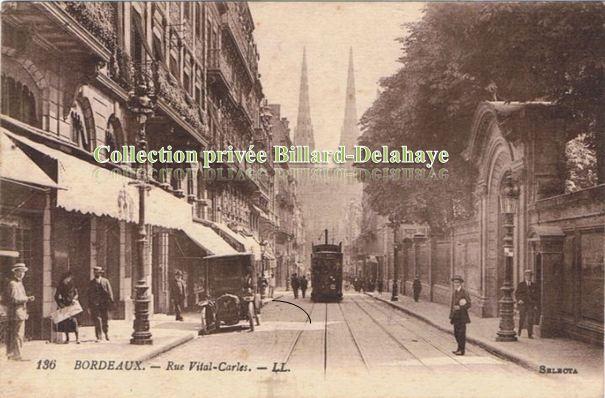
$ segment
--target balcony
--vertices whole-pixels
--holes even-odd
[[[235,12],[228,12],[222,15],[222,25],[234,43],[251,83],[255,84],[257,73],[257,61],[255,48],[249,45],[247,38],[241,28],[241,23],[235,20]]]
[[[106,48],[111,50],[115,45],[116,41],[117,9],[117,3],[105,2],[57,2],[56,4],[65,11],[72,17],[90,33],[102,42]]]
[[[115,46],[116,38],[116,23],[117,7],[116,3],[62,2],[4,2],[2,6],[2,21],[5,25],[14,27],[20,30],[20,42],[23,48],[16,49],[21,52],[31,43],[35,36],[42,38],[42,42],[52,43],[64,59],[71,61],[75,65],[81,65],[94,59],[106,62],[110,59],[110,50]]]
[[[235,79],[235,70],[223,54],[221,49],[211,49],[209,54],[208,73],[214,76],[216,76],[223,85],[228,93],[232,95],[233,90],[233,86]]]
[[[206,123],[202,120],[202,116],[199,107],[181,86],[177,80],[161,65],[154,63],[154,82],[159,100],[163,100],[175,110],[180,116],[184,118],[187,123],[196,129],[201,129]]]

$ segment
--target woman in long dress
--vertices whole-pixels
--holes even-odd
[[[72,274],[68,271],[62,278],[56,290],[54,298],[59,308],[70,306],[78,299],[78,292],[73,281]],[[77,319],[73,316],[58,323],[57,328],[59,332],[65,333],[66,339],[65,344],[69,343],[69,333],[74,333],[76,338],[76,343],[79,344],[79,336]]]

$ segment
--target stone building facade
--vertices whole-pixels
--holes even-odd
[[[498,317],[498,303],[505,277],[502,222],[500,206],[503,178],[510,173],[519,189],[514,222],[513,270],[511,277],[514,286],[523,279],[524,269],[532,269],[541,291],[540,334],[545,337],[561,335],[601,344],[603,337],[603,279],[605,236],[605,189],[603,176],[598,176],[601,183],[572,192],[566,192],[566,147],[578,134],[562,109],[546,103],[517,103],[487,102],[479,105],[472,124],[470,138],[465,155],[479,172],[473,194],[472,217],[449,226],[449,234],[441,236],[417,234],[406,238],[402,235],[398,265],[405,280],[404,292],[410,294],[414,273],[418,272],[423,286],[422,299],[449,304],[451,275],[462,275],[473,300],[472,310],[478,317]]]
[[[54,310],[53,291],[64,271],[72,271],[77,287],[84,289],[94,266],[102,266],[116,293],[115,317],[131,317],[133,288],[136,278],[138,195],[131,183],[137,174],[132,164],[96,164],[91,153],[97,145],[108,145],[112,148],[137,144],[135,121],[127,103],[137,79],[143,79],[158,97],[154,115],[147,123],[148,150],[171,146],[173,150],[238,149],[254,145],[258,149],[270,147],[269,125],[263,122],[263,94],[258,72],[258,54],[253,36],[254,25],[247,3],[175,2],[82,2],[14,3],[2,3],[2,106],[1,133],[3,154],[15,160],[19,173],[2,164],[0,231],[2,283],[8,276],[7,269],[16,259],[4,253],[14,253],[31,268],[24,284],[38,298],[30,308],[27,335],[31,338],[48,338],[51,331],[48,315]],[[259,269],[264,267],[263,254],[271,252],[272,241],[262,239],[261,224],[277,224],[273,210],[274,173],[272,164],[259,166],[239,165],[202,170],[196,165],[173,164],[155,165],[146,207],[147,235],[145,276],[151,288],[154,312],[171,312],[169,283],[176,268],[184,272],[188,290],[187,305],[193,306],[202,285],[195,272],[200,259],[210,254],[225,255],[246,251],[254,253]]]

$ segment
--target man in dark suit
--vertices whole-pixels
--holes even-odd
[[[418,275],[415,276],[413,283],[413,297],[415,302],[418,302],[422,288],[422,286]]]
[[[456,355],[465,355],[466,333],[466,324],[470,323],[470,318],[467,310],[471,307],[471,302],[469,294],[463,289],[463,278],[459,276],[454,276],[452,279],[454,289],[452,293],[450,315],[449,314],[450,322],[454,327],[454,334],[458,345],[457,350],[452,352]]]
[[[302,295],[302,298],[305,298],[307,287],[308,289],[308,281],[305,275],[304,274],[300,280],[300,287]]]
[[[171,298],[174,304],[175,314],[177,321],[183,321],[181,313],[183,308],[186,295],[186,290],[184,282],[182,278],[182,271],[177,270],[173,281],[171,285]]]
[[[515,297],[519,310],[519,328],[518,335],[521,336],[521,332],[524,327],[528,330],[528,338],[533,339],[533,328],[534,318],[537,312],[537,308],[539,305],[539,292],[537,286],[532,281],[533,272],[530,270],[526,270],[524,274],[524,281],[520,282],[515,292]]]
[[[290,283],[294,294],[294,299],[298,298],[298,291],[300,286],[300,282],[299,278],[295,272],[291,277],[291,279]]]
[[[103,271],[102,267],[93,267],[94,277],[89,283],[87,292],[88,294],[88,299],[89,311],[94,323],[97,342],[101,340],[102,336],[102,331],[105,335],[105,339],[109,342],[108,331],[108,312],[114,301],[113,293],[110,283],[106,278],[102,277]]]

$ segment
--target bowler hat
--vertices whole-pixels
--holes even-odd
[[[11,269],[13,272],[17,270],[19,270],[28,271],[28,267],[23,263],[17,263],[13,265]]]
[[[95,266],[94,268],[93,266],[93,271],[98,272],[103,272],[103,268],[101,267]]]
[[[464,282],[464,279],[460,276],[459,275],[455,275],[455,276],[451,278],[451,281],[455,281],[457,280],[461,282]]]

